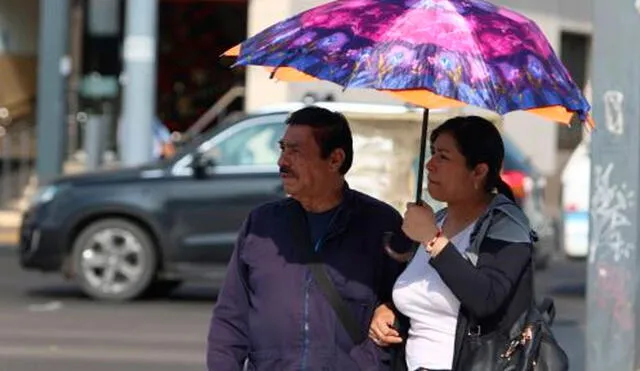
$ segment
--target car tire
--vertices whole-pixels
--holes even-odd
[[[154,280],[157,267],[157,254],[152,240],[147,232],[135,223],[124,219],[103,219],[92,223],[81,231],[74,242],[72,250],[72,261],[76,279],[84,292],[94,299],[110,301],[128,301],[141,297],[150,286]]]

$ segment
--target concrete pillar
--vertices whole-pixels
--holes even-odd
[[[640,97],[640,50],[637,39],[640,34],[640,9],[634,8],[634,1],[621,1],[595,0],[593,12],[594,20],[593,65],[593,98],[595,117],[598,126],[592,137],[591,145],[592,167],[590,217],[590,247],[588,265],[587,294],[587,326],[586,363],[588,371],[614,370],[619,371],[631,371],[640,369],[640,281],[638,277],[640,265],[638,246],[640,242],[638,190],[640,186]]]
[[[158,0],[127,0],[124,48],[124,63],[125,79],[123,98],[123,116],[118,130],[122,130],[122,163],[126,166],[135,166],[151,161],[153,152],[153,123],[156,113],[156,65]]]
[[[67,54],[69,14],[69,0],[52,1],[48,0],[40,0],[40,24],[39,47],[37,111],[37,153],[36,170],[40,184],[45,183],[62,173],[67,135],[66,96],[66,76],[68,64]]]

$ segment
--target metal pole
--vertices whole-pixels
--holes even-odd
[[[82,73],[83,34],[85,29],[84,24],[84,1],[80,0],[74,0],[71,6],[70,37],[69,53],[71,58],[71,71],[69,81],[69,91],[67,96],[68,106],[68,137],[67,154],[72,157],[79,148],[79,121],[77,116],[80,108],[79,96]]]
[[[627,371],[637,370],[640,366],[640,308],[639,295],[640,283],[638,270],[640,261],[638,246],[640,242],[638,189],[640,185],[640,72],[640,48],[637,40],[640,33],[640,2],[623,1],[595,0],[593,12],[594,26],[593,59],[593,98],[595,118],[597,126],[591,140],[591,163],[590,245],[587,280],[587,322],[586,365],[588,371],[614,370]]]
[[[122,127],[117,130],[122,130],[121,136],[122,161],[124,166],[136,166],[151,160],[153,147],[153,122],[155,114],[156,88],[157,5],[157,0],[127,0],[124,49],[125,81],[123,96],[123,116],[121,122]]]
[[[113,144],[112,138],[114,118],[114,112],[115,110],[112,102],[107,100],[102,103],[102,110],[103,124],[101,133],[102,139],[102,152],[101,156],[105,157],[107,151],[111,150],[115,147]],[[104,163],[104,160],[101,161]]]
[[[14,165],[15,161],[15,153],[13,144],[15,137],[15,131],[9,130],[5,136],[3,152],[4,162],[4,174],[3,185],[5,189],[6,193],[5,201],[11,200],[15,195],[15,186],[14,182],[15,178],[14,175],[15,169]]]
[[[86,155],[86,166],[88,171],[95,171],[100,167],[101,163],[103,138],[102,134],[104,123],[104,119],[102,115],[98,114],[90,114],[85,125],[85,131],[84,144]]]
[[[69,0],[40,0],[40,18],[37,107],[37,166],[38,181],[42,184],[61,174],[63,167],[67,129],[65,82],[65,67],[68,38],[69,8]]]
[[[425,108],[423,112],[423,118],[421,128],[421,137],[419,157],[419,164],[417,177],[416,192],[416,203],[420,203],[424,200],[422,199],[423,191],[424,170],[426,155],[426,147],[428,139],[428,129],[429,113],[429,109]]]
[[[27,185],[29,177],[29,165],[31,157],[32,152],[30,148],[30,139],[29,126],[27,123],[22,123],[24,124],[20,131],[19,143],[20,149],[19,176],[19,187],[18,191],[22,192],[24,187]]]
[[[0,130],[1,134],[2,152],[2,163],[1,172],[2,176],[1,180],[2,182],[2,200],[1,198],[2,205],[6,205],[11,197],[11,187],[10,180],[11,175],[10,152],[11,152],[10,145],[10,141],[9,134],[3,125]]]

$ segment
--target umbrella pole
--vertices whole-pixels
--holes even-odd
[[[429,113],[429,109],[425,108],[423,114],[422,126],[421,131],[420,149],[419,158],[419,167],[417,176],[416,199],[416,203],[419,204],[423,201],[422,198],[424,172],[426,153],[426,149],[428,130]]]
[[[416,204],[422,203],[422,187],[424,176],[424,166],[426,155],[426,148],[428,131],[429,109],[425,108],[423,114],[423,118],[421,128],[419,162],[419,166],[417,175],[416,196]],[[398,262],[405,263],[409,262],[412,259],[420,245],[420,242],[414,242],[413,248],[406,252],[402,253],[396,252],[390,245],[388,240],[385,244],[385,249],[388,255]]]

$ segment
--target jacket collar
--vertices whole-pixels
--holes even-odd
[[[529,235],[533,239],[535,239],[535,232],[531,229],[529,221],[527,217],[519,206],[502,194],[498,194],[494,198],[485,213],[481,219],[483,222],[487,222],[499,215],[508,221],[508,222],[500,224],[501,229],[505,228],[516,229]],[[505,235],[507,241],[512,242],[520,242],[518,237],[508,238],[512,236]],[[491,232],[504,232],[501,230],[495,230]]]
[[[477,262],[481,243],[487,237],[501,240],[509,242],[535,242],[537,239],[537,234],[531,228],[527,217],[518,205],[502,194],[498,194],[493,199],[485,211],[478,219],[471,234],[471,242],[470,246],[464,253],[471,262],[475,265]],[[436,220],[441,221],[446,215],[447,209],[445,208],[436,213]]]
[[[338,209],[328,232],[327,238],[340,234],[346,230],[353,217],[357,214],[359,210],[357,196],[357,191],[351,189],[346,181],[343,188],[343,197],[341,202],[338,206]],[[299,213],[299,217],[303,218],[305,211],[300,202],[290,197],[284,202],[289,212]]]
[[[510,223],[506,225],[511,227],[515,226],[527,230],[532,230],[529,226],[529,220],[519,206],[502,194],[498,194],[493,199],[483,214],[478,218],[472,235],[477,234],[482,225],[491,221],[497,214],[501,214],[508,219]],[[443,208],[436,213],[436,220],[440,222],[443,220],[447,212],[447,208]],[[485,236],[477,236],[482,238]]]

